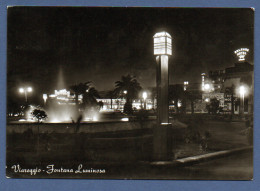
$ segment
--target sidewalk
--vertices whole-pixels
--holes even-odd
[[[195,156],[191,157],[187,157],[185,158],[179,159],[172,161],[161,161],[151,162],[150,164],[153,166],[168,166],[175,167],[186,166],[191,165],[216,159],[229,156],[229,155],[251,151],[253,150],[253,146],[247,146],[249,147],[237,148],[239,149],[225,150],[216,152],[200,155]]]

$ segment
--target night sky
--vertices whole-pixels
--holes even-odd
[[[233,66],[237,59],[233,52],[239,48],[249,48],[251,52],[245,57],[249,63],[253,64],[253,9],[203,9],[183,8],[179,9],[173,8],[98,8],[76,7],[72,8],[66,7],[10,7],[8,11],[8,93],[15,92],[20,85],[31,85],[38,94],[51,93],[57,88],[59,70],[62,69],[66,86],[82,82],[91,81],[99,91],[113,89],[115,81],[120,80],[121,76],[128,74],[134,75],[144,88],[155,86],[156,72],[156,64],[153,52],[153,35],[157,32],[164,29],[173,37],[173,54],[169,61],[169,74],[170,84],[181,83],[187,80],[191,82],[200,82],[200,73]]]

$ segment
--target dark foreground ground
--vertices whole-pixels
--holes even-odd
[[[151,128],[145,128],[140,130],[130,131],[112,132],[88,134],[43,134],[37,135],[27,132],[24,134],[11,134],[7,136],[7,176],[18,178],[76,178],[135,179],[191,179],[240,180],[251,180],[253,175],[252,151],[242,152],[230,156],[224,157],[193,165],[179,167],[177,166],[153,166],[149,164],[152,162],[152,147],[153,141]],[[210,119],[202,121],[192,121],[186,129],[177,130],[173,130],[171,135],[173,139],[172,143],[171,158],[172,161],[183,158],[192,156],[196,156],[223,150],[227,150],[249,146],[250,144],[244,122],[230,122]]]

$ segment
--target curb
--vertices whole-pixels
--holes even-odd
[[[187,166],[203,162],[229,156],[230,155],[248,151],[253,150],[253,146],[247,146],[249,147],[245,147],[237,149],[228,150],[220,151],[212,153],[205,154],[196,156],[179,159],[172,161],[161,161],[151,162],[150,164],[151,166],[160,167],[166,166],[169,167],[176,167]]]

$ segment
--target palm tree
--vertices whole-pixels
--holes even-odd
[[[100,98],[100,96],[98,92],[94,87],[89,87],[88,85],[88,89],[86,89],[83,93],[83,107],[91,107],[98,106],[98,103],[96,99],[99,98]]]
[[[79,102],[78,97],[80,96],[78,95],[84,94],[89,88],[89,84],[92,82],[88,82],[84,83],[80,83],[75,85],[70,86],[70,89],[74,92],[75,96],[75,103],[78,108]]]
[[[126,98],[126,102],[124,108],[124,112],[127,113],[131,113],[133,112],[132,107],[132,100],[137,97],[139,92],[142,88],[139,83],[135,78],[128,74],[127,76],[123,76],[121,77],[121,81],[116,81],[115,84],[115,94],[118,96],[123,95],[123,92],[126,91],[127,93],[125,94]]]

